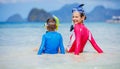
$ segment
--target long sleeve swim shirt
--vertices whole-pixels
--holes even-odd
[[[41,55],[42,53],[53,54],[57,54],[60,48],[60,53],[63,54],[65,54],[65,52],[64,48],[62,35],[60,33],[53,31],[51,31],[46,33],[42,36],[42,39],[40,47],[38,51],[38,55]]]
[[[68,48],[69,53],[70,52],[74,52],[75,55],[77,55],[82,52],[83,52],[83,50],[88,39],[92,45],[97,52],[99,53],[103,53],[102,49],[98,46],[93,37],[91,33],[85,26],[83,23],[77,23],[79,24],[75,24],[73,33],[70,38],[70,46]]]

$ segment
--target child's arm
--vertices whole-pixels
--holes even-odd
[[[99,53],[103,53],[102,49],[98,46],[93,37],[91,33],[89,31],[89,40],[92,45],[97,52]]]
[[[40,55],[44,52],[43,51],[45,44],[45,36],[43,34],[42,41],[40,47],[38,51],[38,55]]]
[[[62,36],[60,34],[60,53],[65,54],[65,49],[64,48]]]

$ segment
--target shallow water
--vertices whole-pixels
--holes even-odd
[[[37,23],[4,23],[6,24],[1,23],[0,26],[0,69],[41,69],[64,69],[62,68],[69,69],[120,69],[120,62],[119,57],[120,59],[120,52],[119,54],[120,48],[120,44],[119,46],[120,40],[120,33],[119,28],[120,30],[120,24],[99,23],[87,23],[85,24],[91,31],[93,35],[99,46],[103,49],[104,53],[103,54],[99,54],[93,49],[92,45],[88,42],[84,50],[84,52],[77,56],[73,54],[70,54],[68,53],[64,55],[60,54],[53,54],[55,55],[46,54],[40,55],[38,56],[36,51],[32,51],[35,47],[39,47],[41,40],[42,35],[45,33],[45,28],[44,30],[43,24]],[[58,31],[59,32],[62,34],[65,48],[68,45],[70,33],[69,30],[70,24],[66,23],[67,24],[61,24]]]

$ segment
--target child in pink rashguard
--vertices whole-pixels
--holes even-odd
[[[98,46],[93,37],[91,32],[89,30],[84,24],[83,22],[86,18],[84,11],[82,7],[84,4],[81,4],[81,5],[72,9],[72,20],[74,24],[73,32],[71,36],[70,37],[70,44],[67,48],[67,50],[66,48],[67,52],[72,53],[70,52],[74,52],[75,55],[79,55],[79,53],[82,53],[84,48],[87,41],[88,39],[92,45],[97,52],[99,53],[103,53],[102,49]]]

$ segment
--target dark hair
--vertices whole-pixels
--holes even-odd
[[[80,13],[80,14],[81,17],[85,16],[85,20],[84,18],[85,21],[87,17],[86,17],[85,13]]]
[[[56,28],[56,20],[54,18],[50,18],[47,20],[47,29],[48,31],[55,31]],[[55,22],[53,24],[49,23],[51,21]],[[55,23],[55,24],[54,24]]]
[[[49,18],[48,20],[47,18],[47,22],[46,20],[47,24],[48,24],[50,20],[53,20],[56,24],[56,20],[53,18]]]

